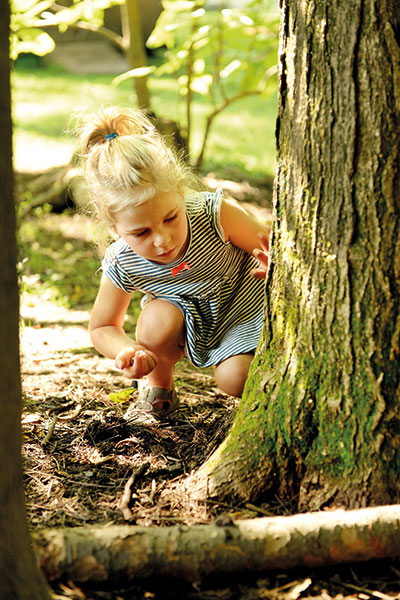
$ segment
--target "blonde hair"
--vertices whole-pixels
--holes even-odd
[[[186,180],[190,179],[190,173],[183,161],[177,155],[157,131],[152,122],[140,111],[110,107],[84,118],[78,127],[80,156],[83,160],[84,176],[91,199],[92,206],[99,217],[109,225],[113,225],[117,213],[142,203],[158,194],[181,189]]]

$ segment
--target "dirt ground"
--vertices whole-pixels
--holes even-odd
[[[227,514],[236,518],[256,517],[265,514],[287,514],[289,508],[278,503],[274,506],[233,506],[213,504],[189,505],[176,497],[172,502],[168,487],[200,465],[223,439],[235,412],[237,401],[221,393],[216,387],[210,371],[193,368],[186,360],[178,364],[176,379],[182,401],[179,411],[165,422],[127,423],[122,416],[136,392],[126,392],[129,397],[122,398],[127,382],[112,368],[112,362],[101,357],[91,348],[86,327],[88,312],[68,310],[42,299],[35,303],[30,295],[28,304],[22,304],[22,314],[28,323],[21,332],[24,408],[22,418],[24,442],[25,479],[29,521],[32,528],[116,524],[126,523],[118,506],[129,476],[146,466],[132,493],[130,523],[148,526],[212,522],[218,515]],[[312,571],[263,573],[247,580],[202,582],[198,584],[146,582],[123,588],[114,584],[112,589],[62,582],[53,585],[56,598],[101,600],[122,600],[152,598],[184,598],[196,600],[272,599],[293,600],[300,598],[356,598],[360,600],[400,598],[400,565],[397,560],[380,563]]]
[[[105,526],[130,523],[144,526],[209,523],[223,514],[235,519],[288,514],[294,509],[278,500],[272,505],[242,505],[210,502],[194,504],[174,493],[174,485],[202,464],[225,437],[239,402],[216,389],[211,370],[197,369],[184,359],[177,366],[175,376],[181,403],[179,410],[166,421],[127,422],[123,415],[136,393],[113,367],[112,361],[99,356],[91,345],[87,330],[89,311],[66,308],[43,294],[38,281],[38,293],[21,294],[21,361],[24,408],[22,416],[24,471],[29,524],[33,530],[45,527]],[[83,585],[78,582],[62,581],[53,584],[54,599],[122,600],[163,599],[214,600],[256,600],[260,599],[295,600],[305,598],[379,600],[400,599],[400,561],[391,561],[318,569],[259,573],[250,578],[226,579],[199,582],[195,585],[180,582],[136,581],[129,585]],[[131,495],[129,520],[125,519],[120,508],[121,499],[131,474],[137,474]],[[64,216],[65,228],[69,233],[66,249],[71,252],[72,231],[77,245],[78,223]],[[50,268],[58,272],[60,259],[55,253],[56,264]]]

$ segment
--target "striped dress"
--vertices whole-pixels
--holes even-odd
[[[255,258],[225,240],[220,221],[220,211],[223,195],[221,189],[214,193],[202,192],[185,197],[189,231],[189,241],[185,254],[175,263],[167,265],[156,264],[138,255],[120,238],[108,248],[102,264],[103,271],[115,285],[128,293],[138,290],[146,294],[146,300],[156,298],[166,300],[177,306],[183,315],[186,327],[185,354],[194,365],[205,367],[216,364],[233,355],[254,351],[258,343],[263,319],[264,282],[253,278],[249,273],[258,263]]]

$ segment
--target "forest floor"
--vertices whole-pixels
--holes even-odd
[[[292,513],[291,501],[257,506],[209,502],[191,503],[171,491],[175,483],[200,466],[225,437],[239,402],[217,390],[211,370],[197,369],[184,359],[178,363],[175,375],[181,402],[179,410],[164,422],[126,423],[124,413],[136,393],[113,367],[112,362],[100,356],[91,346],[87,330],[88,310],[64,306],[44,292],[39,281],[21,298],[21,359],[24,408],[22,413],[24,473],[29,524],[32,529],[132,523],[145,526],[208,523],[223,515],[236,519]],[[400,561],[386,561],[343,567],[266,572],[245,578],[225,578],[193,584],[178,582],[134,582],[129,585],[82,584],[68,581],[53,584],[54,598],[100,600],[181,599],[196,600],[252,600],[261,599],[294,600],[305,598],[379,600],[400,599]],[[74,252],[80,230],[76,215],[46,215],[49,229],[63,222],[69,233],[67,247],[73,266],[79,258]],[[132,495],[130,520],[126,521],[119,507],[129,476],[138,473]]]

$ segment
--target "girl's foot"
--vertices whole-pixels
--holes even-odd
[[[126,420],[133,420],[142,414],[148,414],[160,419],[164,418],[176,410],[179,405],[179,400],[174,387],[170,389],[149,386],[144,380],[138,380],[138,397],[136,401],[130,405],[124,416]]]

